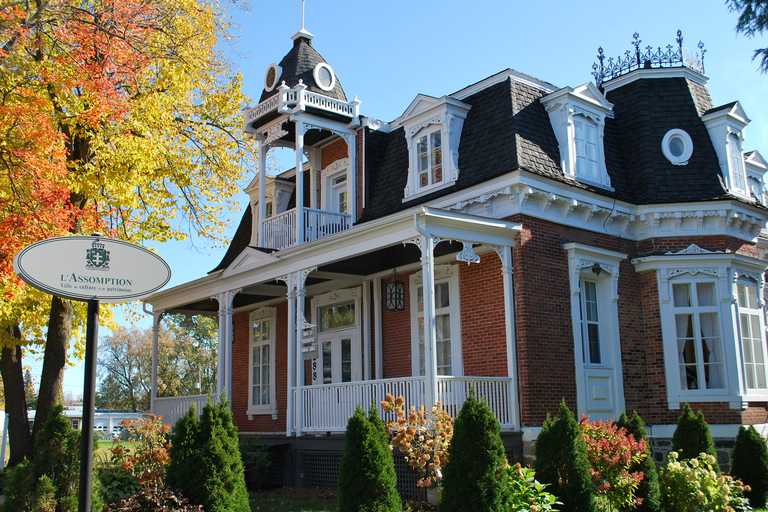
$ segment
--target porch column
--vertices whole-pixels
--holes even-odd
[[[302,121],[296,120],[295,124],[296,168],[296,227],[296,244],[303,244],[305,240],[304,197],[303,163],[304,143],[304,134],[307,128]]]
[[[424,322],[425,366],[426,387],[425,392],[425,405],[428,409],[437,402],[438,393],[437,378],[436,343],[435,293],[434,266],[434,248],[435,244],[433,236],[423,235],[420,240],[421,256],[423,296]]]
[[[231,405],[232,393],[232,354],[233,332],[232,324],[233,308],[233,302],[235,295],[241,291],[240,289],[220,293],[219,295],[212,298],[218,301],[219,305],[219,363],[217,385],[217,394],[220,401],[226,390],[226,396],[229,400]]]
[[[287,393],[286,416],[286,436],[290,438],[295,429],[294,416],[294,393],[296,384],[295,375],[296,361],[297,357],[296,352],[297,339],[296,320],[296,300],[295,277],[294,272],[277,278],[286,283],[287,287],[288,319],[287,332],[288,336],[287,347]]]
[[[308,324],[305,315],[306,294],[305,285],[306,274],[302,272],[296,272],[296,309],[295,343],[296,357],[295,366],[296,390],[295,411],[294,416],[296,424],[296,437],[301,436],[304,418],[303,411],[303,392],[302,388],[305,384],[304,377],[304,361],[302,349],[303,335],[303,330]]]
[[[155,402],[158,393],[157,384],[157,378],[159,359],[159,326],[162,319],[165,315],[165,311],[153,312],[153,327],[152,325],[153,339],[151,387],[151,405],[150,409],[152,413],[156,413],[155,406]]]
[[[510,418],[516,429],[520,429],[519,418],[519,409],[517,404],[518,390],[515,327],[514,275],[512,256],[512,248],[509,246],[493,247],[501,259],[501,269],[504,293],[505,325],[507,359],[508,365],[508,375],[512,380],[509,391],[509,404]]]
[[[353,192],[358,190],[357,155],[357,137],[354,135],[348,135],[343,137],[347,144],[350,163],[347,173],[347,183],[349,184],[348,191],[348,197],[352,200],[354,204],[348,206],[348,213],[350,213],[352,218],[351,222],[354,224],[357,220],[359,216],[359,211],[357,198],[358,194]]]
[[[259,221],[259,225],[255,231],[257,232],[259,237],[258,242],[258,246],[262,247],[266,246],[265,241],[264,224],[266,216],[266,184],[267,154],[270,146],[263,141],[259,141],[259,210],[258,215]],[[273,205],[273,212],[276,212],[276,205]]]
[[[383,334],[382,323],[382,305],[381,301],[382,293],[382,281],[380,277],[373,280],[373,292],[375,336],[375,346],[374,350],[375,364],[375,379],[379,380],[383,378],[383,342],[382,338]]]
[[[371,380],[371,352],[370,348],[371,336],[371,304],[370,281],[363,281],[362,286],[362,291],[363,315],[364,321],[363,338],[364,376],[364,380]]]

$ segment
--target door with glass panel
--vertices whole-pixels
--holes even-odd
[[[617,419],[623,407],[621,389],[622,383],[617,359],[620,355],[618,336],[611,327],[609,315],[611,311],[607,303],[609,299],[606,295],[607,282],[600,283],[593,279],[581,279],[579,284],[580,290],[579,296],[581,344],[582,358],[576,363],[581,367],[583,379],[578,385],[587,410],[579,412],[589,415],[593,421],[600,420]]]
[[[330,305],[319,308],[318,363],[318,370],[315,383],[322,384],[342,383],[361,380],[361,348],[355,320],[355,305],[354,301]]]

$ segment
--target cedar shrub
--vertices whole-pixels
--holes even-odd
[[[643,479],[640,483],[635,496],[642,499],[642,503],[631,509],[640,512],[662,512],[661,497],[657,468],[653,459],[652,452],[649,445],[647,448],[647,457],[641,462],[631,468],[631,472],[642,471],[644,475]],[[623,411],[616,423],[617,426],[625,428],[629,434],[633,435],[636,441],[646,440],[647,435],[644,425],[645,425],[639,414],[635,411],[630,419]]]
[[[700,453],[704,453],[714,456],[717,460],[717,455],[707,422],[701,410],[694,414],[689,404],[685,403],[681,414],[678,419],[678,423],[672,438],[672,451],[677,452],[680,460],[687,459],[694,459],[698,457]],[[720,474],[720,469],[716,461],[715,464],[715,470]]]
[[[226,400],[222,399],[218,405],[211,405],[210,401],[203,409],[200,421],[190,410],[177,422],[178,428],[174,427],[172,442],[171,463],[168,469],[168,484],[181,490],[191,503],[203,506],[207,512],[250,512],[249,498],[244,479],[244,470],[238,444],[237,430],[232,421],[232,416]],[[181,444],[178,450],[174,450],[176,441]],[[181,438],[186,430],[188,439]]]
[[[345,445],[339,468],[338,487],[338,498],[339,512],[402,512],[402,506],[400,497],[396,489],[397,480],[394,467],[394,462],[385,430],[374,402],[368,417],[358,404],[353,416],[349,418],[345,436]]]
[[[750,424],[749,428],[740,427],[734,445],[731,462],[731,476],[750,486],[751,490],[744,492],[744,496],[749,499],[752,508],[765,508],[768,496],[768,446],[765,439]]]
[[[454,432],[448,448],[448,461],[443,470],[443,496],[439,508],[439,512],[462,512],[468,510],[475,512],[494,512],[505,509],[509,494],[507,464],[503,445],[500,435],[501,428],[491,409],[482,401],[478,402],[472,389],[454,422]]]
[[[581,430],[574,416],[563,400],[560,406],[558,414],[555,418],[548,414],[542,429],[537,438],[536,445],[536,457],[534,467],[539,482],[551,485],[547,490],[556,496],[562,503],[561,512],[596,512],[596,500],[590,477],[590,468],[585,441],[581,438]]]

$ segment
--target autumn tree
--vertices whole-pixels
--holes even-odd
[[[171,315],[160,327],[158,334],[158,396],[185,396],[215,389],[216,385],[218,334],[215,321],[207,317],[188,319],[181,315]],[[120,327],[111,335],[100,338],[98,361],[100,380],[96,398],[96,407],[127,410],[135,412],[148,410],[151,404],[153,333],[151,329],[141,329],[134,326],[130,328]]]
[[[29,368],[25,369],[24,377],[25,397],[28,408],[32,409],[36,409],[37,401],[37,392],[35,389],[35,384],[32,378]]]
[[[240,136],[240,110],[246,103],[240,92],[240,80],[221,53],[220,44],[231,37],[222,7],[212,0],[3,0],[0,4],[0,230],[0,329],[3,345],[0,368],[5,386],[6,409],[11,415],[10,437],[11,465],[32,452],[32,442],[19,413],[25,409],[21,347],[30,343],[45,344],[35,429],[37,433],[59,398],[70,338],[78,333],[81,303],[46,296],[26,287],[12,275],[11,260],[24,245],[51,236],[99,231],[121,239],[145,244],[196,235],[215,240],[228,220],[225,215],[243,172],[254,152]]]
[[[742,33],[751,38],[768,30],[768,0],[727,0],[726,4],[732,12],[738,12],[739,16],[736,27],[736,31]],[[760,70],[764,73],[768,73],[768,48],[755,49],[752,60],[760,58]]]

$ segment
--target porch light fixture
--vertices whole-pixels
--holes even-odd
[[[602,270],[599,263],[595,262],[593,266],[591,267],[591,271],[597,276],[599,276]]]
[[[404,300],[404,282],[398,279],[398,275],[395,268],[389,280],[386,285],[386,309],[389,311],[402,311],[405,309]]]

